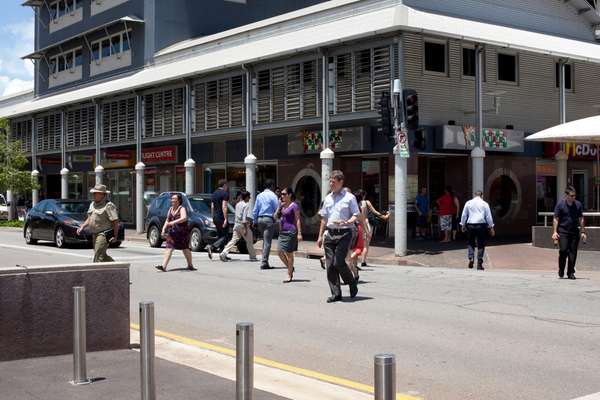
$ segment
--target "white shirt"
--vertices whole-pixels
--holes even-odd
[[[247,222],[248,213],[249,209],[249,203],[245,202],[241,200],[236,204],[235,211],[235,221],[234,228],[240,227],[244,226],[242,225]]]
[[[336,224],[337,221],[347,221],[353,216],[358,216],[360,213],[356,199],[354,195],[344,190],[339,193],[335,197],[333,193],[329,193],[324,200],[323,205],[319,213],[327,222],[327,227],[331,229],[339,229],[350,228],[352,226]]]
[[[494,225],[489,205],[481,197],[477,196],[466,202],[464,207],[461,219],[460,225],[464,226],[467,224],[487,224],[488,228],[492,228]]]

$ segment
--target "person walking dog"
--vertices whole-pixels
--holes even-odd
[[[93,236],[94,255],[93,262],[111,262],[115,260],[106,253],[109,245],[117,240],[119,232],[119,221],[117,208],[113,203],[107,200],[107,195],[110,194],[105,185],[97,184],[90,191],[94,197],[87,212],[88,216],[86,220],[77,230],[77,234],[80,235],[84,229],[88,227]]]
[[[469,258],[468,268],[473,268],[474,264],[474,249],[477,245],[477,270],[484,270],[483,264],[483,260],[485,248],[485,241],[489,230],[490,237],[495,235],[494,225],[489,204],[483,200],[481,191],[476,191],[473,199],[467,201],[464,207],[460,223],[463,232],[468,232],[468,260]]]
[[[567,275],[567,279],[575,279],[575,269],[578,247],[580,240],[586,241],[587,237],[583,212],[583,206],[576,198],[576,191],[572,186],[568,186],[565,191],[565,197],[556,206],[554,211],[553,228],[552,238],[556,244],[557,240],[559,247],[558,272],[559,278],[563,278],[566,266],[568,260]]]
[[[196,270],[192,262],[192,255],[189,244],[190,240],[190,232],[188,222],[187,210],[183,205],[183,199],[181,193],[173,193],[170,198],[171,206],[168,212],[167,217],[162,229],[162,236],[166,238],[166,246],[163,263],[155,267],[163,272],[167,272],[167,267],[174,250],[182,250],[187,263],[187,269],[192,271]]]
[[[331,173],[329,181],[331,192],[326,197],[320,210],[321,222],[317,243],[318,247],[325,246],[327,277],[332,295],[327,300],[328,304],[342,300],[340,281],[340,276],[349,286],[351,299],[357,295],[358,287],[355,279],[346,262],[346,258],[351,244],[353,233],[353,227],[359,216],[360,212],[355,196],[347,191],[343,190],[344,184],[344,176],[342,171],[336,170]]]

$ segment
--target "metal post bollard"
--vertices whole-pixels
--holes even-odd
[[[155,400],[156,396],[154,368],[155,344],[154,319],[154,302],[141,302],[139,306],[140,318],[140,352],[141,374],[141,395],[142,400]]]
[[[377,354],[374,359],[374,378],[375,382],[374,391],[374,396],[375,400],[394,400],[396,396],[396,367],[395,356],[392,354]]]
[[[74,297],[73,304],[73,380],[70,382],[74,385],[82,385],[91,383],[91,380],[87,377],[86,354],[86,308],[85,287],[73,287],[73,293]]]
[[[254,387],[253,383],[254,357],[254,331],[252,323],[238,323],[236,327],[236,400],[253,400],[253,391]]]

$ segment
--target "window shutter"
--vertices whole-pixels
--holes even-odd
[[[22,121],[14,122],[16,121],[11,122],[9,141],[14,142],[19,142],[20,145],[19,148],[22,153],[31,153],[31,139],[32,131],[31,120],[30,119]]]
[[[239,127],[244,126],[244,92],[243,88],[244,84],[244,80],[242,75],[234,77],[231,78],[231,127]]]
[[[270,122],[271,118],[271,108],[270,104],[271,96],[271,80],[270,82],[271,71],[267,69],[268,70],[259,71],[258,76],[257,115],[257,123],[266,123]]]
[[[293,64],[287,66],[287,76],[286,99],[286,120],[293,120],[300,119],[301,115],[301,74],[301,64]]]
[[[153,94],[147,94],[143,96],[144,121],[144,125],[143,136],[144,138],[153,136],[154,120],[154,103],[153,105],[154,98]]]
[[[354,111],[368,111],[372,109],[372,66],[371,49],[366,49],[354,53],[355,61],[355,76],[354,99]]]
[[[185,97],[185,88],[181,87],[173,90],[174,99],[173,100],[173,115],[174,119],[173,126],[173,135],[182,135],[185,133],[184,128],[184,123],[185,115],[184,111]]]
[[[225,79],[220,79],[218,82],[218,119],[217,124],[218,128],[226,128],[230,126],[230,111],[229,107],[230,103],[230,82],[229,77]]]
[[[195,108],[195,131],[197,132],[206,131],[206,123],[205,119],[206,115],[206,87],[205,83],[200,83],[195,85],[194,86],[194,96],[195,100],[194,104]]]
[[[317,101],[318,81],[316,75],[316,61],[312,61],[304,62],[302,65],[302,118],[316,117],[318,115],[317,110]]]
[[[135,98],[129,98],[103,104],[103,116],[102,137],[103,143],[115,143],[130,142],[135,140]]]
[[[207,108],[206,112],[207,116],[207,130],[214,129],[218,129],[218,86],[217,81],[212,81],[207,83],[207,89],[206,93],[207,99]]]
[[[348,113],[352,111],[352,75],[351,54],[342,54],[335,57],[336,73],[336,100],[335,98],[336,113]]]
[[[271,69],[271,79],[272,99],[272,103],[271,110],[272,108],[271,119],[273,122],[277,121],[281,121],[285,120],[285,69],[284,67],[279,67]]]
[[[385,91],[389,93],[391,81],[392,80],[391,67],[390,46],[386,46],[384,47],[379,47],[374,49],[373,54],[373,108],[374,110],[379,108],[379,103],[377,100],[381,97],[381,93]]]

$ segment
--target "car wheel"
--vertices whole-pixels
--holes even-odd
[[[201,251],[203,246],[202,243],[202,236],[201,231],[197,228],[193,228],[190,235],[190,249],[195,252],[197,252]]]
[[[59,228],[56,229],[55,234],[54,241],[57,247],[60,248],[64,248],[66,243],[65,240],[65,235],[63,229],[59,227]]]
[[[25,230],[25,239],[26,243],[32,245],[37,243],[37,240],[32,238],[33,234],[33,231],[30,225],[27,225],[26,229]]]
[[[156,225],[152,225],[149,230],[148,237],[148,239],[150,246],[156,248],[161,247],[162,243],[162,241],[159,229]]]

